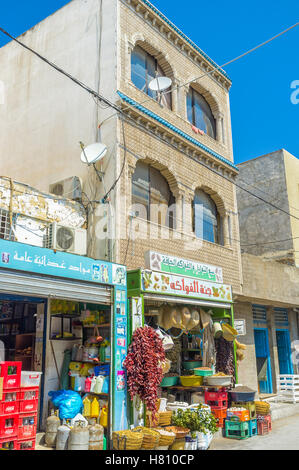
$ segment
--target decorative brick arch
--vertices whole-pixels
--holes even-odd
[[[132,53],[134,47],[139,46],[156,59],[159,65],[162,69],[165,75],[166,76],[176,81],[176,76],[173,68],[170,64],[168,55],[161,52],[160,48],[160,44],[154,44],[151,39],[146,38],[141,32],[134,34],[129,42],[129,48]]]
[[[196,190],[201,190],[207,194],[209,195],[216,205],[217,209],[218,212],[221,217],[224,217],[226,213],[226,207],[224,202],[221,196],[215,191],[209,187],[204,185],[200,186],[199,186],[194,189],[194,195]]]
[[[215,119],[217,119],[219,115],[223,115],[223,113],[219,104],[218,101],[213,93],[208,90],[201,84],[193,81],[187,89],[187,93],[191,87],[192,88],[205,98],[211,109],[213,115]]]
[[[135,171],[138,162],[142,162],[149,165],[158,170],[165,179],[167,182],[171,191],[176,199],[181,192],[181,190],[177,180],[173,173],[169,170],[170,169],[156,160],[149,157],[145,157],[147,158],[141,158],[135,161],[135,165],[130,165],[130,171],[131,175],[133,175]]]

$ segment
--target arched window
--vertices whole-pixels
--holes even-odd
[[[132,52],[131,59],[131,79],[135,86],[146,93],[149,96],[157,100],[159,95],[155,92],[152,92],[149,88],[150,81],[157,77],[165,76],[162,69],[155,58],[148,53],[139,46],[136,46]],[[162,95],[161,104],[171,109],[172,103],[171,93],[167,93]]]
[[[187,97],[187,113],[188,119],[192,125],[203,131],[212,138],[216,139],[216,122],[209,105],[203,96],[196,91],[192,88],[190,88]]]
[[[196,237],[200,238],[207,241],[214,243],[223,244],[222,230],[221,225],[221,219],[219,214],[215,203],[211,197],[203,191],[198,189],[195,192],[193,207],[193,229],[195,233]]]
[[[132,204],[135,206],[134,211],[136,214],[136,205],[140,205],[144,207],[143,217],[150,221],[154,222],[160,225],[166,226],[173,229],[175,224],[175,199],[166,180],[157,169],[141,161],[136,164],[136,168],[132,178]],[[137,206],[137,215],[141,216]]]

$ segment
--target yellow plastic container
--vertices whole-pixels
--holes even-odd
[[[91,412],[90,417],[93,418],[98,418],[100,414],[100,406],[98,401],[97,398],[94,398],[91,404]]]
[[[102,409],[100,416],[100,425],[107,429],[108,426],[108,409],[105,405]]]
[[[84,408],[83,411],[83,416],[87,418],[89,418],[91,415],[91,402],[87,396],[83,401]]]
[[[201,376],[197,376],[193,375],[195,376],[181,376],[180,379],[182,386],[189,387],[198,387],[203,385],[203,377]]]

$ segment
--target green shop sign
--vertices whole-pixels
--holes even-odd
[[[163,272],[165,273],[181,275],[219,283],[223,283],[223,273],[222,268],[194,261],[188,260],[178,257],[159,253],[152,251],[145,252],[145,258],[146,268],[150,270]]]

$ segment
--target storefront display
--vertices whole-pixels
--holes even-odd
[[[6,324],[7,341],[5,351],[6,357],[15,359],[21,355],[25,370],[43,372],[41,392],[42,395],[39,428],[45,429],[48,412],[49,392],[65,388],[65,384],[80,396],[83,411],[83,399],[90,400],[90,420],[95,418],[105,429],[105,440],[109,443],[113,431],[127,430],[127,394],[125,372],[123,366],[127,353],[127,290],[126,267],[108,262],[8,241],[0,240],[0,333]],[[28,314],[10,302],[30,304],[34,323],[29,324],[27,320]],[[16,341],[17,336],[26,334],[27,338]],[[26,324],[30,325],[30,330],[21,329]],[[84,410],[88,414],[88,405]]]

